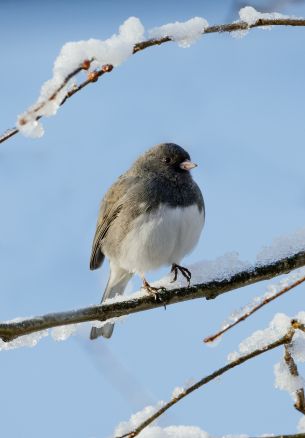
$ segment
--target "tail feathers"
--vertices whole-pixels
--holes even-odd
[[[101,327],[92,327],[90,334],[90,339],[93,340],[101,336],[108,339],[111,337],[114,329],[114,323],[107,323]]]
[[[122,295],[128,282],[132,276],[130,273],[120,268],[111,266],[111,270],[109,279],[103,296],[101,302],[102,303],[109,298],[113,298],[117,295]],[[107,338],[111,338],[114,328],[114,323],[110,322],[106,322],[102,327],[92,327],[90,334],[90,339],[95,339],[101,336]]]

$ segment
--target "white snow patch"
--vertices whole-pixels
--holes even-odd
[[[0,339],[0,351],[5,350],[15,349],[21,347],[35,347],[40,340],[44,337],[48,336],[48,330],[45,330],[27,335],[21,336],[9,342],[4,342],[4,341]]]
[[[275,387],[281,390],[285,390],[290,394],[294,401],[296,401],[295,392],[300,389],[304,386],[304,379],[300,376],[294,376],[290,374],[289,368],[283,358],[279,363],[275,364],[274,368],[275,380]]]
[[[261,265],[284,258],[291,256],[301,251],[305,251],[305,227],[300,229],[289,235],[278,237],[274,240],[270,246],[266,246],[258,253],[257,258],[257,264]]]
[[[117,436],[123,435],[133,430],[137,427],[148,418],[151,416],[159,409],[164,405],[164,401],[160,401],[156,406],[147,406],[140,411],[134,414],[130,417],[129,421],[126,421],[122,422],[116,427],[114,435]]]
[[[240,9],[239,12],[240,21],[247,23],[248,26],[254,25],[259,19],[274,19],[295,18],[275,12],[267,13],[262,13],[258,11],[252,6],[247,6]],[[238,38],[242,38],[248,33],[249,29],[242,29],[235,31],[231,32],[231,36]],[[260,26],[260,28],[265,30],[269,30],[273,27],[271,26]]]
[[[228,354],[228,361],[231,362],[239,358],[240,357],[250,353],[257,349],[261,349],[265,348],[268,344],[272,343],[284,336],[287,332],[291,325],[291,318],[283,313],[277,313],[274,317],[270,323],[268,328],[261,330],[255,331],[251,336],[247,338],[239,344],[239,351]]]
[[[149,33],[150,38],[159,39],[157,38],[170,37],[173,41],[177,42],[180,47],[187,48],[198,40],[199,40],[202,35],[207,27],[208,27],[208,23],[206,19],[201,17],[196,17],[184,22],[180,22],[170,23],[151,29]]]
[[[135,17],[130,17],[119,27],[119,32],[106,40],[90,39],[85,41],[69,42],[63,46],[53,66],[53,77],[44,83],[41,89],[40,94],[35,104],[30,107],[22,114],[18,118],[16,126],[23,135],[30,137],[41,137],[43,134],[43,129],[41,124],[36,118],[40,116],[50,116],[55,115],[64,97],[74,81],[72,78],[64,85],[65,78],[82,64],[84,60],[94,60],[91,64],[92,69],[100,68],[105,64],[110,64],[116,67],[126,60],[133,52],[134,45],[142,40],[144,35],[144,28],[140,20]]]
[[[168,426],[163,428],[155,425],[149,425],[138,435],[142,438],[214,438],[212,435],[195,426],[176,425]],[[120,423],[115,430],[114,435],[115,437],[119,437],[135,429],[145,420],[156,412],[165,402],[159,402],[157,407],[150,406],[146,407],[141,411],[131,416],[129,421]],[[249,435],[228,435],[221,438],[247,438]]]
[[[69,325],[55,327],[51,330],[51,334],[52,338],[56,341],[63,341],[69,338],[70,336],[75,334],[77,329],[77,325],[79,324],[71,324]]]
[[[181,395],[185,390],[185,388],[179,386],[175,388],[174,389],[172,393],[172,398],[174,399]]]
[[[246,22],[249,26],[254,24],[260,19],[279,19],[290,18],[289,16],[281,14],[281,13],[274,12],[268,13],[262,13],[256,10],[253,6],[248,6],[241,8],[239,11],[239,16],[241,21]]]

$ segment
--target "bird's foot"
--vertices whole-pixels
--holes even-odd
[[[174,277],[172,281],[171,281],[172,283],[176,281],[177,280],[178,272],[179,270],[184,277],[185,277],[188,283],[188,287],[190,287],[191,276],[192,276],[191,272],[186,268],[182,266],[178,265],[174,263],[175,264],[172,264],[171,272],[175,273],[174,274]]]
[[[160,286],[162,287],[155,287],[150,285],[144,277],[143,279],[143,283],[142,288],[146,290],[148,293],[154,295],[156,301],[157,300],[162,301],[162,300],[158,294],[158,292],[167,290],[165,289],[167,288]]]

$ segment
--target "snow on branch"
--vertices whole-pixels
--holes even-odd
[[[305,229],[297,232],[290,237],[278,239],[272,247],[266,247],[254,265],[239,260],[236,254],[228,254],[213,261],[200,263],[189,267],[193,275],[191,287],[185,287],[173,288],[170,277],[153,284],[166,286],[166,291],[159,291],[155,297],[145,292],[138,292],[129,297],[116,297],[107,301],[100,305],[69,311],[48,314],[41,316],[0,323],[0,338],[5,342],[13,341],[22,336],[41,331],[45,334],[48,328],[91,321],[104,321],[130,314],[176,303],[199,298],[213,299],[224,293],[261,281],[269,279],[289,272],[305,265],[305,240],[302,239]],[[298,247],[298,238],[301,240]],[[270,256],[273,250],[273,258]],[[292,241],[295,246],[291,247]]]
[[[240,20],[232,23],[210,26],[204,18],[196,17],[182,23],[170,23],[153,29],[148,32],[149,39],[144,39],[144,28],[140,20],[135,17],[130,17],[120,27],[118,33],[105,40],[90,39],[86,41],[70,42],[65,44],[54,64],[53,77],[42,86],[40,94],[36,102],[18,117],[16,127],[6,131],[0,138],[0,143],[7,140],[19,132],[31,137],[39,137],[43,135],[43,128],[40,122],[41,117],[55,115],[59,107],[69,98],[88,85],[97,81],[100,76],[118,66],[132,55],[149,47],[160,45],[174,40],[180,47],[188,47],[205,34],[229,32],[241,37],[254,27],[270,28],[270,26],[305,26],[305,19],[289,17],[278,13],[260,13],[252,7],[248,6],[241,9],[239,13]],[[77,85],[71,82],[79,72],[92,68],[88,73],[86,80]]]

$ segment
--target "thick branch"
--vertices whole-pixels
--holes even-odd
[[[156,294],[156,298],[150,294],[142,296],[138,298],[130,298],[112,303],[99,305],[72,311],[54,313],[32,318],[17,322],[0,323],[0,337],[5,341],[9,341],[17,337],[53,327],[64,325],[96,320],[103,321],[112,318],[147,310],[188,300],[202,298],[213,299],[222,294],[260,281],[267,280],[276,276],[287,273],[293,270],[305,265],[305,251],[303,251],[268,264],[255,266],[246,270],[241,271],[221,280],[212,280],[208,282],[194,285],[190,287],[185,287],[177,289],[165,290]]]
[[[246,30],[258,27],[275,26],[282,26],[305,27],[305,19],[283,18],[281,19],[259,19],[256,23],[249,25],[245,22],[241,21],[233,23],[209,26],[201,33],[204,34],[221,33],[232,32],[242,30]],[[173,40],[168,36],[161,38],[148,40],[135,44],[133,51],[133,54],[153,46],[158,46]],[[101,72],[100,70],[94,80],[88,79],[83,82],[73,90],[69,91],[64,99],[63,98],[62,104],[66,102],[67,99],[91,83],[96,82]],[[19,130],[15,127],[8,130],[0,136],[0,143],[4,142],[19,132]],[[72,72],[69,77],[74,75]]]

